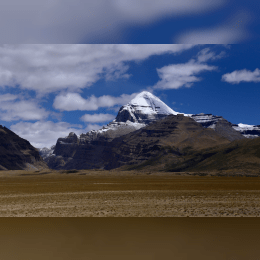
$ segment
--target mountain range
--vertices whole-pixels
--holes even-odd
[[[161,156],[161,151],[166,156],[165,151],[171,150],[175,157],[174,161],[184,158],[183,149],[199,150],[230,143],[237,140],[260,137],[260,127],[241,124],[235,125],[220,116],[215,116],[211,114],[185,114],[174,111],[158,98],[149,92],[144,91],[139,94],[127,104],[121,107],[115,119],[106,126],[99,130],[93,130],[85,134],[77,135],[72,132],[65,138],[59,138],[54,146],[49,149],[47,148],[39,149],[39,151],[50,168],[55,169],[113,169],[126,165],[141,164],[157,156]],[[158,134],[150,136],[151,131]],[[171,142],[165,140],[174,140]]]
[[[99,130],[94,130],[78,135],[72,132],[66,137],[58,138],[57,143],[50,148],[35,149],[27,140],[21,138],[6,127],[0,126],[0,170],[17,170],[21,169],[32,170],[46,169],[48,168],[57,170],[64,169],[101,169],[110,170],[114,169],[129,170],[149,170],[177,172],[188,171],[226,171],[230,170],[245,171],[259,171],[260,161],[260,126],[254,126],[242,124],[233,124],[222,117],[209,114],[185,114],[174,111],[157,97],[144,90],[127,104],[121,107],[115,119],[106,126]]]

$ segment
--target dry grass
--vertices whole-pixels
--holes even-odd
[[[73,171],[48,171],[0,171],[0,216],[25,216],[36,217],[57,216],[108,217],[131,217],[135,216],[166,217],[181,216],[185,217],[214,216],[260,216],[260,178],[204,176],[194,176],[187,173],[181,173],[147,172],[133,171],[129,172],[89,170]]]

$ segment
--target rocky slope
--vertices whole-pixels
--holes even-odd
[[[34,170],[47,169],[48,167],[41,157],[37,149],[32,146],[27,140],[23,139],[7,128],[0,125],[0,170]]]

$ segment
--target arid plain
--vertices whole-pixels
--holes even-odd
[[[122,171],[102,171],[88,170],[72,171],[0,171],[0,217],[114,217],[253,217],[260,216],[260,178],[255,175],[249,176],[218,176],[213,174],[181,173]]]

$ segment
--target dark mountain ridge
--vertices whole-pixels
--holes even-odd
[[[7,128],[0,125],[0,170],[29,170],[48,169],[48,165],[44,162],[37,149],[32,146],[28,141],[20,137],[13,132]]]

